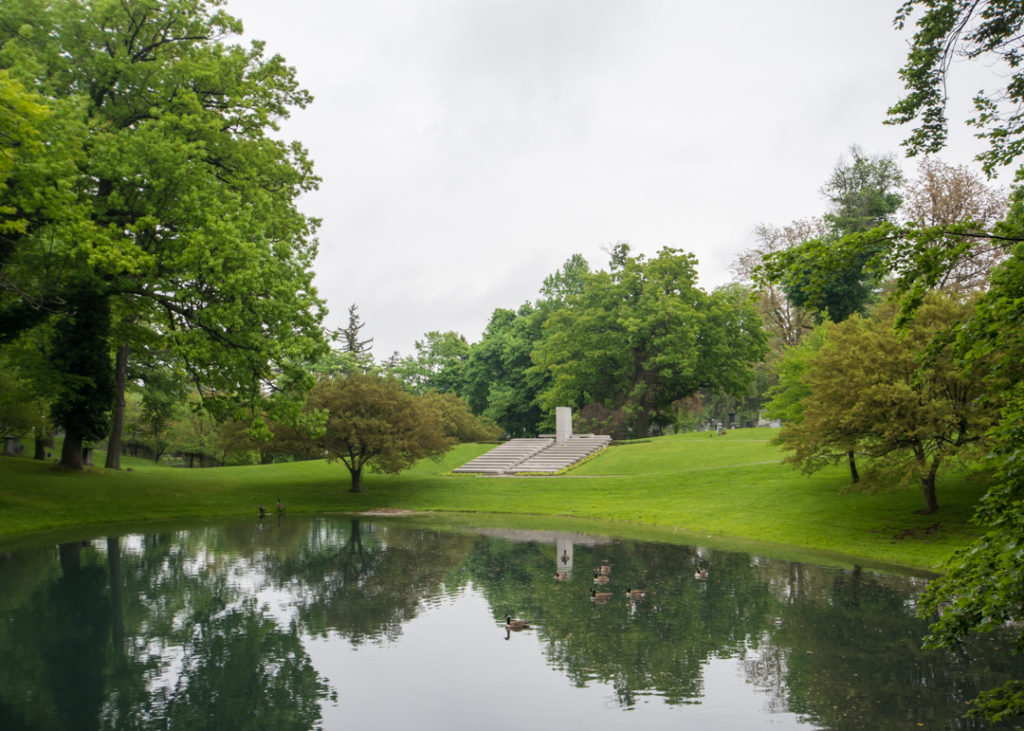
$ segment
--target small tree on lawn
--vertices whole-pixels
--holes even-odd
[[[306,406],[327,413],[324,433],[315,442],[326,453],[328,461],[341,460],[351,473],[351,492],[359,492],[363,469],[367,464],[380,471],[395,474],[410,466],[418,459],[441,455],[452,445],[444,435],[435,411],[428,407],[421,398],[403,391],[397,381],[376,376],[355,374],[347,377],[318,382],[309,395]]]

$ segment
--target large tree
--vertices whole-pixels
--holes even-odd
[[[992,464],[996,471],[996,480],[983,499],[975,518],[988,530],[982,538],[953,557],[945,574],[931,584],[922,603],[922,611],[938,615],[930,640],[935,645],[956,646],[971,632],[988,630],[1009,622],[1017,628],[1015,650],[1024,650],[1024,540],[1024,425],[1024,345],[1019,318],[1024,304],[1024,232],[1020,190],[1007,224],[989,233],[1007,246],[1008,258],[993,271],[989,288],[979,302],[975,319],[959,334],[965,366],[987,372],[989,393],[1004,399],[999,423],[993,430]],[[946,79],[960,56],[1005,66],[1007,73],[995,79],[995,90],[975,96],[976,115],[969,123],[989,145],[978,157],[988,172],[1015,162],[1024,150],[1024,71],[1020,63],[1024,56],[1024,6],[1015,3],[955,0],[909,0],[901,5],[895,21],[900,29],[916,15],[912,45],[900,74],[907,92],[890,110],[890,124],[914,124],[905,144],[912,154],[939,151],[947,140]],[[982,694],[973,710],[995,721],[1010,716],[1024,716],[1024,678]],[[908,277],[905,286],[912,290],[922,278],[924,288],[941,278],[946,260],[920,262],[912,271],[919,277]]]
[[[42,217],[20,237],[6,265],[0,312],[20,312],[30,306],[56,322],[52,347],[58,393],[53,412],[67,432],[62,462],[79,467],[81,440],[103,435],[114,402],[115,362],[109,353],[126,343],[114,338],[117,313],[130,312],[172,351],[213,413],[220,415],[256,404],[265,390],[280,394],[309,382],[302,366],[323,347],[321,304],[311,283],[317,222],[299,213],[294,200],[317,183],[304,149],[272,136],[279,120],[311,100],[279,56],[266,57],[261,42],[246,48],[225,43],[242,25],[219,8],[220,0],[140,0],[134,3],[9,0],[0,7],[0,67],[30,85],[60,113],[57,140],[75,166],[58,187],[73,203],[64,217]],[[32,326],[34,319],[6,317],[10,330]],[[302,399],[276,399],[296,409]],[[122,374],[128,358],[115,361]]]
[[[665,246],[654,259],[632,255],[626,243],[613,248],[609,271],[590,273],[583,280],[579,293],[567,297],[565,306],[553,312],[544,325],[544,335],[532,354],[537,369],[550,374],[551,384],[540,397],[541,405],[550,412],[562,404],[580,408],[594,402],[628,415],[636,435],[647,437],[651,423],[670,423],[674,420],[672,404],[704,387],[727,390],[745,389],[752,375],[751,364],[763,358],[765,341],[760,319],[749,299],[725,291],[708,295],[696,286],[696,261],[692,255]]]

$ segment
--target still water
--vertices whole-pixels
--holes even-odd
[[[145,532],[0,552],[0,729],[19,729],[555,729],[686,728],[717,729],[951,729],[988,727],[961,717],[978,690],[1024,675],[1021,659],[1009,653],[1009,642],[995,635],[957,655],[920,649],[927,625],[914,614],[926,578],[850,568],[832,568],[689,546],[614,540],[585,534],[441,528],[401,518],[266,518],[171,531]],[[505,613],[532,623],[521,632],[504,629]],[[645,598],[627,599],[626,586],[647,591]],[[590,597],[593,589],[613,595],[604,602]]]

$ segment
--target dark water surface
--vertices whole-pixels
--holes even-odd
[[[933,729],[988,728],[961,717],[978,691],[1024,674],[1021,661],[997,635],[956,655],[920,649],[927,625],[915,617],[915,603],[928,580],[855,568],[837,569],[689,546],[614,540],[580,534],[428,528],[399,519],[270,519],[138,534],[0,552],[0,729],[552,729],[689,728],[712,729]],[[502,628],[506,612],[534,623],[529,629],[508,633]],[[602,604],[589,596],[595,586],[614,595]],[[625,587],[647,589],[647,598],[630,601]],[[599,566],[609,566],[606,584],[593,583]],[[705,581],[693,578],[698,566],[710,570]]]

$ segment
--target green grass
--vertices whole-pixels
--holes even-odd
[[[50,464],[23,458],[0,458],[0,542],[10,543],[44,531],[64,531],[145,521],[164,522],[183,518],[255,515],[259,503],[271,510],[279,495],[291,514],[317,514],[387,508],[473,515],[473,522],[512,524],[569,516],[604,534],[678,541],[698,540],[722,546],[769,549],[778,556],[818,551],[871,563],[938,570],[945,559],[979,533],[968,520],[985,486],[965,475],[946,475],[938,487],[939,513],[921,516],[922,501],[918,490],[907,489],[871,494],[846,490],[847,474],[839,467],[808,477],[778,463],[782,454],[770,444],[771,430],[738,430],[722,436],[703,433],[656,438],[645,442],[614,447],[566,474],[558,477],[485,477],[450,474],[450,470],[491,447],[483,445],[459,445],[438,462],[425,460],[400,475],[364,475],[363,493],[351,494],[345,467],[321,461],[208,469],[169,468],[126,457],[121,463],[132,472],[90,468],[80,473],[62,471]]]

